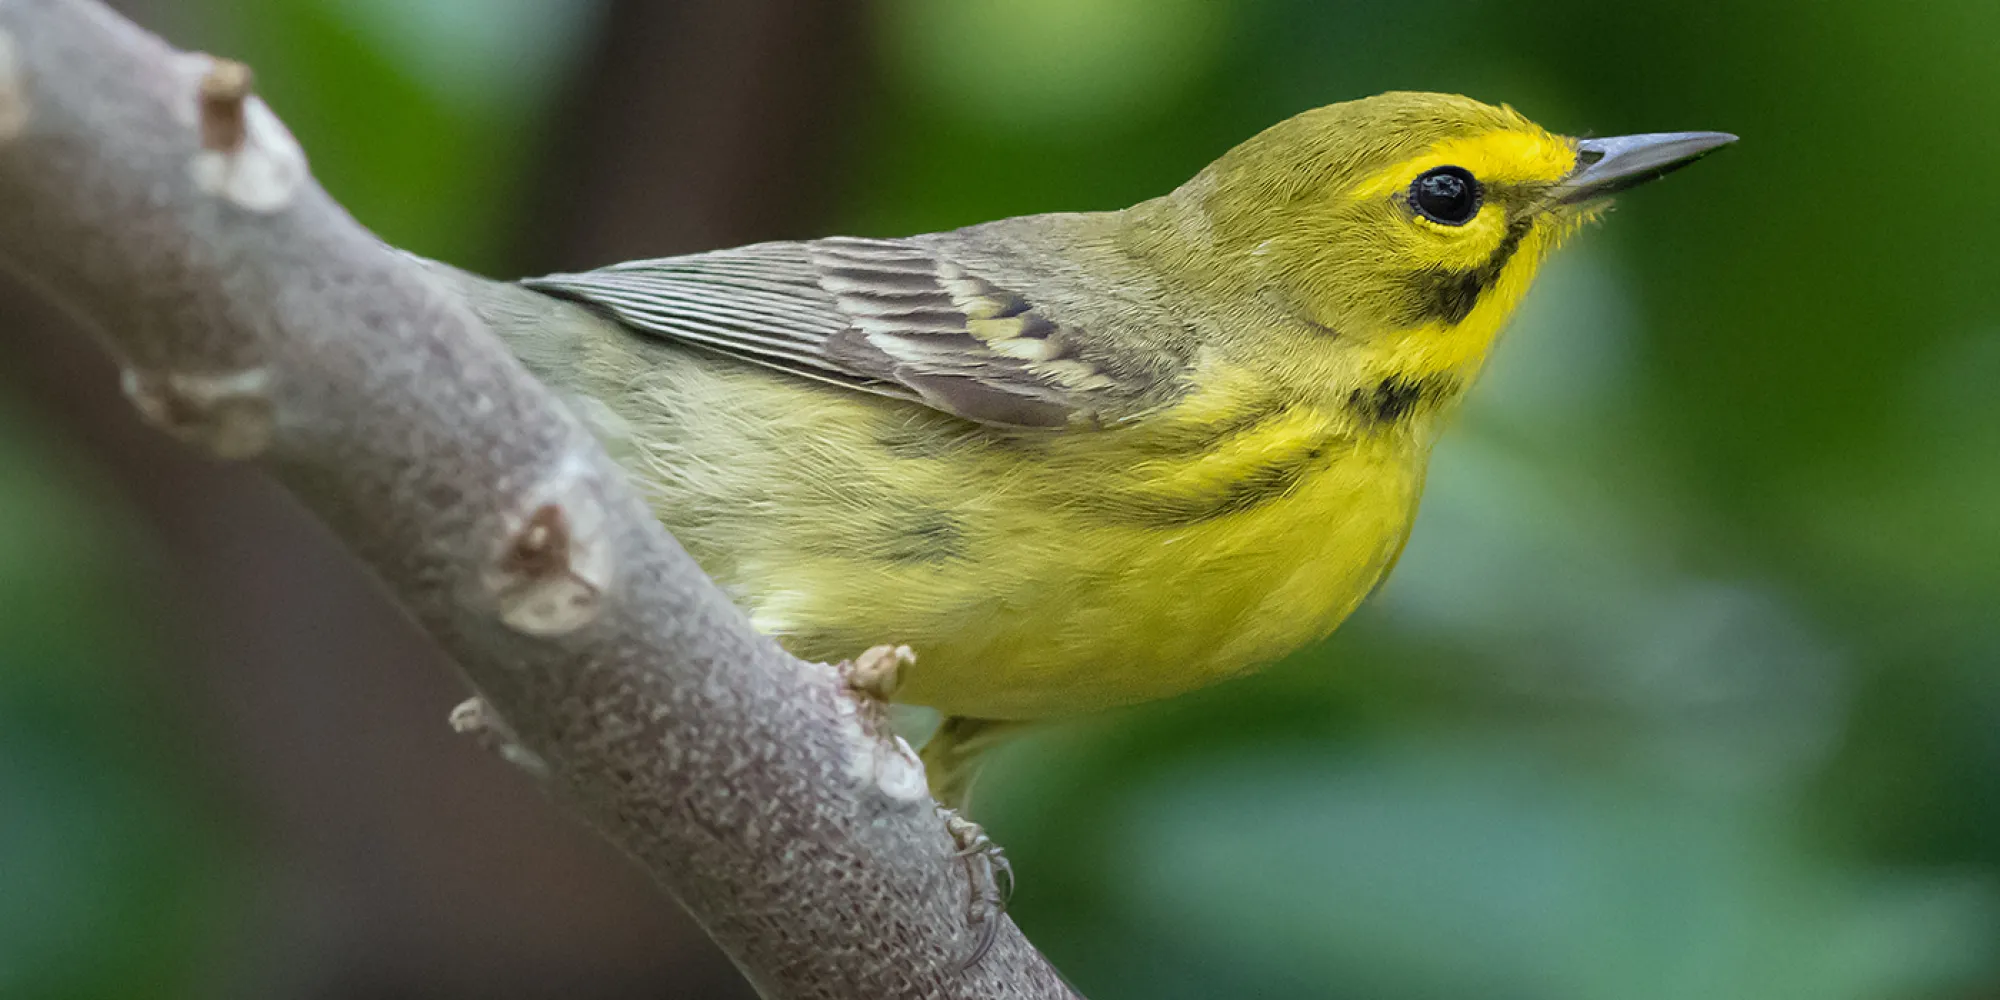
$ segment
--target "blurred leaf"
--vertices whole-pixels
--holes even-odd
[[[595,3],[571,4],[566,14],[517,0],[492,5],[452,3],[390,4],[375,0],[274,0],[229,8],[214,26],[233,54],[269,71],[260,74],[258,87],[303,144],[318,180],[360,221],[399,247],[474,269],[490,268],[504,249],[503,235],[525,197],[520,191],[535,129],[556,93],[550,76],[570,58]]]
[[[17,416],[0,411],[0,508],[10,529],[0,535],[0,705],[0,997],[201,997],[215,974],[216,947],[234,902],[217,826],[187,772],[186,743],[156,687],[164,682],[145,630],[152,612],[117,571],[132,559],[129,536],[108,527],[114,513],[84,487],[75,471],[32,439]]]
[[[606,0],[426,0],[420,4],[394,0],[321,0],[328,14],[353,28],[436,95],[453,103],[461,116],[476,119],[523,119],[544,110],[600,18]]]
[[[1134,848],[1115,862],[1118,916],[1156,937],[1155,949],[1193,953],[1240,976],[1255,996],[1323,996],[1329,984],[1354,997],[1519,997],[1525,1000],[1860,1000],[1925,995],[1991,971],[1992,900],[1984,884],[1844,870],[1788,843],[1769,810],[1744,810],[1666,791],[1554,771],[1480,741],[1436,739],[1339,758],[1307,749],[1222,760],[1135,790],[1117,843]]]
[[[1231,6],[1199,0],[953,0],[897,0],[884,8],[883,20],[891,69],[907,74],[912,90],[979,124],[1020,132],[1077,129],[1159,114],[1183,94],[1216,57],[1233,15]]]

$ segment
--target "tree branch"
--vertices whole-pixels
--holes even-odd
[[[980,932],[965,919],[971,886],[905,748],[884,740],[833,668],[798,661],[758,634],[664,531],[610,460],[486,328],[462,293],[467,281],[379,243],[311,181],[302,152],[235,64],[177,52],[90,0],[0,0],[0,259],[82,317],[124,361],[126,391],[145,418],[211,455],[257,461],[336,531],[453,657],[480,698],[475,729],[502,737],[546,770],[549,787],[684,903],[767,998],[1066,997],[1073,994],[1009,922],[983,962],[958,970]]]

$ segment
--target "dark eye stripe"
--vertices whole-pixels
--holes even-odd
[[[1477,305],[1480,298],[1498,279],[1532,227],[1531,217],[1521,216],[1511,220],[1502,240],[1482,264],[1470,269],[1425,269],[1408,274],[1408,312],[1400,319],[1405,326],[1418,326],[1433,322],[1455,325],[1463,321]]]

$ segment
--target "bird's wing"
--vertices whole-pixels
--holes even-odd
[[[836,238],[800,243],[770,243],[702,254],[625,263],[583,273],[526,279],[529,288],[584,301],[637,330],[856,390],[920,402],[975,422],[1010,427],[1062,427],[1100,422],[1113,404],[1143,394],[1151,372],[1093,362],[1077,351],[1084,338],[1051,319],[1029,298],[978,275],[931,247],[905,240]]]

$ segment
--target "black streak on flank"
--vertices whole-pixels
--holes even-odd
[[[1499,278],[1532,227],[1531,219],[1524,216],[1510,222],[1501,242],[1479,267],[1468,269],[1432,269],[1415,272],[1410,276],[1411,310],[1405,320],[1411,327],[1433,321],[1455,325],[1465,320],[1477,305],[1480,298]]]
[[[1398,376],[1385,378],[1371,388],[1358,388],[1350,391],[1348,405],[1364,425],[1378,428],[1395,424],[1415,411],[1433,409],[1457,393],[1459,386],[1457,379],[1443,375],[1432,375],[1414,379]]]
[[[1198,495],[1174,496],[1122,494],[1098,497],[1089,505],[1119,521],[1164,529],[1186,527],[1252,510],[1287,497],[1298,485],[1329,462],[1336,442],[1327,440],[1295,454],[1255,467],[1221,488]]]
[[[1233,416],[1211,423],[1165,431],[1158,436],[1135,441],[1133,445],[1151,455],[1162,455],[1184,459],[1211,452],[1223,447],[1230,439],[1254,429],[1284,412],[1282,404],[1272,399],[1245,400],[1245,405]]]

